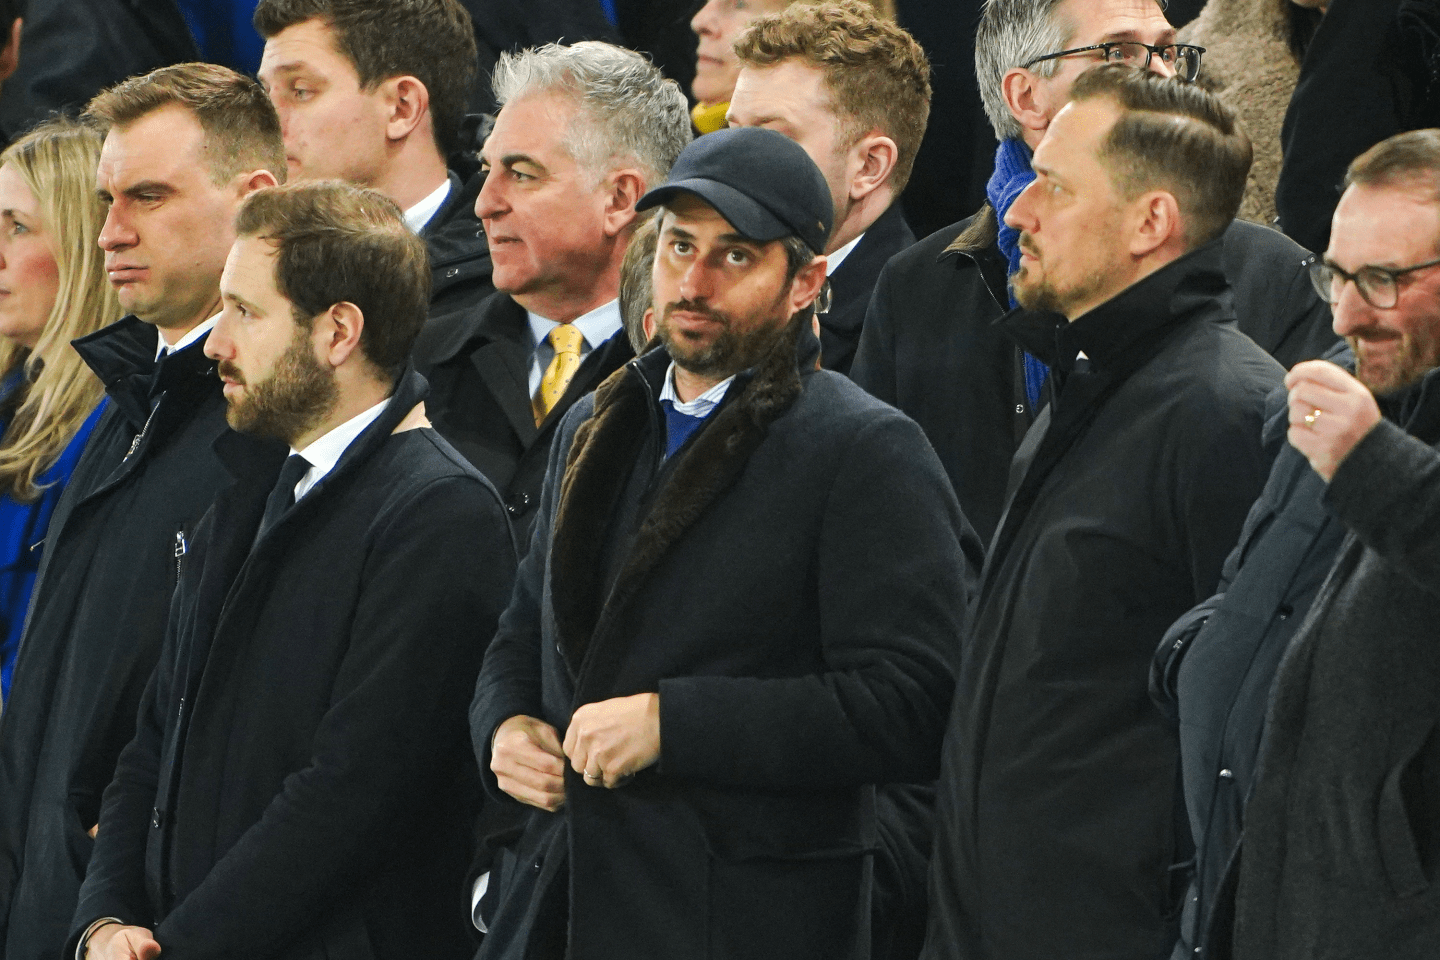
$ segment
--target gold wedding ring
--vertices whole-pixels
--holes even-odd
[[[1304,422],[1308,425],[1313,425],[1321,416],[1322,412],[1319,408],[1315,408],[1313,412],[1304,416]]]

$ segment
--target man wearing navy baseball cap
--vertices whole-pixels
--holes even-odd
[[[933,779],[979,547],[919,427],[834,373],[816,370],[811,318],[823,281],[832,203],[823,176],[797,144],[767,129],[732,129],[701,138],[682,152],[667,181],[642,198],[640,208],[661,207],[651,323],[661,343],[615,374],[567,414],[554,448],[532,547],[483,669],[472,711],[472,733],[490,791],[533,808],[520,840],[498,859],[487,907],[484,958],[774,957],[869,958],[876,784]]]

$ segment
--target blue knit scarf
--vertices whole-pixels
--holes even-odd
[[[1009,138],[1001,141],[996,152],[995,169],[986,186],[987,197],[995,212],[998,224],[997,245],[1008,261],[1010,275],[1018,271],[1020,259],[1019,231],[1005,224],[1004,217],[1017,197],[1036,177],[1031,164],[1031,152],[1021,139]],[[1043,385],[1049,374],[1048,366],[1025,351],[1023,357],[1026,396],[1032,411],[1038,406]],[[1012,308],[1018,305],[1011,292],[1010,299]]]

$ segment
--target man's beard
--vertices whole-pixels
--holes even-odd
[[[1440,343],[1432,336],[1417,336],[1418,332],[1393,338],[1399,341],[1388,362],[1382,363],[1372,359],[1367,361],[1366,337],[1351,334],[1345,338],[1356,356],[1356,376],[1374,395],[1381,396],[1400,392],[1420,381],[1432,369],[1440,365]],[[1386,336],[1378,341],[1388,346],[1391,338]]]
[[[220,374],[247,387],[242,394],[230,400],[227,410],[227,423],[238,432],[277,438],[292,443],[325,419],[337,404],[339,391],[333,373],[315,358],[308,329],[297,325],[295,337],[276,363],[270,375],[259,383],[248,384],[234,365],[222,360],[219,365]]]
[[[765,312],[768,322],[747,324],[745,329],[739,331],[730,315],[709,308],[703,300],[682,300],[667,305],[661,315],[658,331],[667,352],[676,365],[697,376],[726,378],[755,365],[768,353],[787,326],[778,315],[778,309],[786,291],[782,292]],[[670,317],[676,310],[708,317],[719,325],[719,331],[708,344],[699,344],[675,332]]]

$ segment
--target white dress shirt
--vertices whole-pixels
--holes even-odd
[[[156,355],[157,362],[168,353],[177,352],[192,344],[208,333],[215,325],[220,315],[218,313],[202,322],[184,335],[176,344],[172,345],[166,343],[163,333],[157,338]]]
[[[408,227],[415,233],[420,233],[443,205],[449,194],[450,184],[448,177],[438,187],[423,199],[403,213],[403,217]]]
[[[827,277],[832,276],[842,263],[863,239],[865,234],[863,233],[853,240],[835,251],[827,255]]]
[[[581,353],[582,359],[623,327],[618,298],[575,319],[572,324],[584,337]],[[527,310],[527,317],[531,328],[533,348],[528,384],[530,396],[534,396],[538,390],[545,371],[554,356],[554,350],[547,338],[551,330],[560,324]]]
[[[390,402],[390,397],[386,399],[322,435],[302,450],[291,449],[291,455],[300,454],[311,466],[294,488],[294,497],[297,502],[334,468],[344,453],[360,434],[378,418]]]

